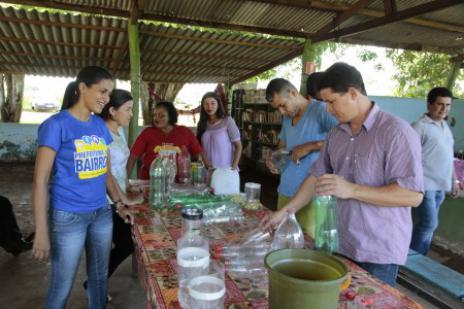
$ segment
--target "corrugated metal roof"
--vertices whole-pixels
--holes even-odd
[[[93,64],[107,67],[119,78],[125,79],[129,77],[130,64],[127,41],[127,20],[98,16],[42,12],[31,10],[20,10],[9,7],[0,8],[0,70],[33,74],[74,76],[81,67]],[[272,62],[299,51],[302,47],[302,40],[275,38],[260,36],[245,36],[236,32],[194,30],[189,27],[173,27],[152,23],[140,23],[141,66],[142,79],[152,81],[175,82],[211,82],[236,80],[251,73]]]
[[[289,40],[267,36],[253,36],[230,31],[202,31],[188,27],[176,27],[144,22],[148,20],[167,21],[176,23],[214,27],[299,37],[309,37],[315,40],[330,39],[374,45],[459,53],[464,50],[464,20],[464,1],[450,0],[396,0],[396,11],[391,17],[400,16],[405,12],[409,13],[417,8],[434,7],[436,12],[421,10],[422,17],[409,14],[406,18],[380,26],[375,21],[385,19],[384,0],[374,0],[367,6],[353,13],[336,27],[334,32],[318,33],[351,10],[352,6],[359,4],[358,0],[179,0],[124,0],[118,1],[102,0],[88,1],[80,0],[26,1],[12,0],[7,2],[101,14],[106,16],[90,16],[81,14],[53,13],[2,8],[0,14],[0,68],[11,70],[25,70],[73,75],[78,68],[89,63],[94,63],[107,66],[122,78],[128,76],[129,64],[126,29],[132,8],[141,5],[138,15],[140,19],[140,37],[142,56],[142,74],[145,79],[186,82],[193,81],[237,81],[281,63],[302,52],[302,40]],[[373,28],[359,27],[368,21]],[[441,6],[449,8],[436,9]]]

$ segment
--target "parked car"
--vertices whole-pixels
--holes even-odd
[[[60,109],[60,105],[58,102],[51,100],[37,100],[32,102],[32,109],[35,111],[57,111]]]

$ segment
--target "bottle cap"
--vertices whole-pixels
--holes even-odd
[[[203,212],[201,209],[194,207],[183,207],[181,213],[183,218],[189,220],[201,220],[203,217]]]

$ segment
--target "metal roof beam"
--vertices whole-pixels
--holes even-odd
[[[324,34],[315,36],[311,39],[315,42],[328,40],[355,34],[369,30],[389,24],[435,11],[444,9],[458,4],[462,4],[462,0],[435,0],[430,2],[412,7],[398,12],[392,16],[386,16],[378,18],[356,25],[339,30]]]
[[[53,46],[55,45],[67,47],[79,47],[86,48],[107,49],[123,49],[124,47],[102,44],[97,44],[77,43],[61,42],[55,41],[39,40],[35,39],[31,39],[12,37],[0,36],[0,41],[6,43],[11,44],[12,42],[29,43],[34,44],[49,45]]]
[[[126,18],[130,16],[130,12],[116,7],[115,8],[107,7],[103,8],[98,6],[93,6],[90,4],[83,5],[68,3],[62,3],[54,1],[46,0],[2,0],[1,2],[13,4],[31,6],[47,8],[65,10],[92,14],[96,14],[110,16],[122,17],[126,17]]]
[[[116,27],[98,26],[86,24],[79,24],[69,23],[55,22],[47,20],[35,20],[16,18],[17,17],[0,16],[0,22],[9,22],[21,24],[30,24],[37,25],[54,26],[60,28],[74,28],[81,29],[100,30],[120,32],[125,32],[125,28]]]
[[[228,30],[232,30],[246,32],[268,34],[273,35],[294,37],[307,38],[309,35],[309,33],[300,31],[295,31],[289,30],[264,27],[253,26],[233,24],[227,22],[217,21],[197,20],[188,18],[163,15],[150,13],[151,14],[143,14],[142,19],[161,21],[173,23],[203,27],[214,28],[218,28]]]
[[[254,76],[262,73],[277,66],[286,62],[302,54],[303,50],[303,46],[297,50],[268,64],[263,66],[262,66],[256,70],[248,74],[231,81],[231,84],[235,84],[245,80]]]
[[[182,40],[187,40],[191,41],[211,43],[229,45],[247,46],[252,47],[263,48],[286,49],[298,49],[301,47],[296,46],[280,45],[276,44],[264,43],[260,43],[241,41],[234,41],[217,39],[213,39],[197,37],[167,33],[159,32],[155,31],[141,30],[139,33],[162,38],[170,38]]]
[[[163,55],[176,56],[196,58],[203,59],[215,59],[222,60],[226,59],[226,60],[242,62],[246,62],[265,61],[271,60],[274,58],[264,57],[240,57],[224,55],[218,55],[217,53],[213,54],[201,54],[181,52],[169,51],[162,50],[156,49],[144,49],[145,52]]]
[[[396,0],[384,0],[384,4],[385,16],[392,16],[396,14],[397,9],[396,4]]]
[[[332,30],[335,29],[342,23],[353,16],[359,13],[359,11],[363,9],[376,0],[358,0],[357,2],[352,5],[346,10],[337,14],[337,16],[330,22],[319,30],[316,34],[316,36],[321,35],[327,33]]]
[[[336,3],[329,3],[321,1],[310,1],[304,0],[306,1],[288,0],[244,0],[250,2],[255,2],[274,5],[278,5],[293,8],[298,8],[310,10],[323,11],[325,12],[330,11],[334,12],[343,10],[342,8],[343,6]]]

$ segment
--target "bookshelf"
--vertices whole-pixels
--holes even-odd
[[[279,133],[281,128],[281,116],[280,112],[272,108],[270,104],[265,101],[265,89],[255,90],[248,90],[238,89],[233,91],[232,100],[232,116],[236,121],[241,133],[243,148],[243,152],[242,156],[253,163],[262,163],[268,154],[277,147]]]

